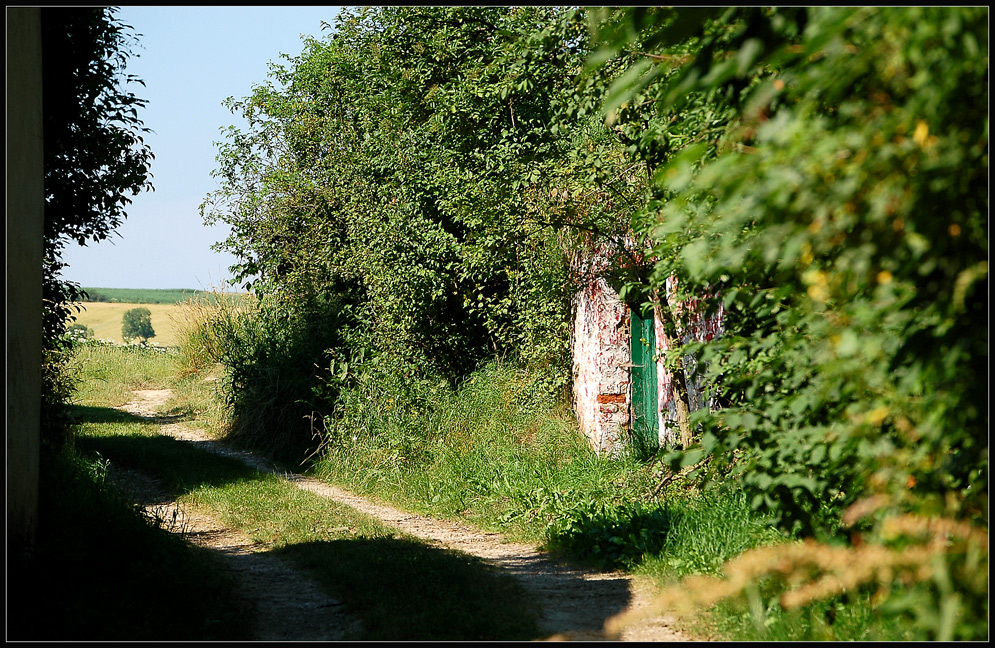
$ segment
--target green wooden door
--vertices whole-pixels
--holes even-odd
[[[631,362],[632,402],[631,406],[632,428],[638,438],[650,447],[658,446],[658,429],[659,425],[658,406],[657,367],[654,358],[656,346],[653,310],[651,306],[642,312],[637,308],[630,308],[631,344]]]

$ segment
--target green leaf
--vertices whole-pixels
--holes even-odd
[[[638,93],[642,91],[645,86],[659,76],[662,71],[661,67],[656,65],[648,59],[641,59],[630,65],[622,75],[609,87],[602,105],[602,111],[609,125],[614,124],[617,119],[617,112],[624,104],[633,100]]]

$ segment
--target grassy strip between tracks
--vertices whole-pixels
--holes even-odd
[[[300,489],[277,476],[261,473],[235,460],[217,456],[158,433],[157,425],[106,409],[102,422],[82,425],[80,445],[85,452],[107,458],[113,466],[133,468],[155,477],[183,507],[192,507],[212,514],[225,526],[243,533],[260,545],[311,573],[329,594],[345,603],[350,614],[362,620],[362,635],[354,639],[385,640],[531,639],[536,630],[526,596],[517,583],[474,557],[427,546],[388,527],[351,508]],[[123,420],[109,421],[117,415]]]

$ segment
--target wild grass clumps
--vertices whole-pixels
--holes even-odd
[[[217,395],[226,408],[224,435],[243,446],[265,452],[279,459],[299,463],[317,449],[321,441],[322,422],[332,410],[337,393],[325,370],[318,364],[329,349],[340,345],[341,319],[338,309],[333,306],[301,313],[283,305],[276,307],[264,300],[234,299],[226,294],[210,299],[190,300],[177,322],[181,337],[180,356],[181,371],[187,375],[201,374],[221,366],[223,375],[217,382]]]
[[[687,574],[718,574],[724,562],[742,552],[762,545],[785,542],[786,537],[769,522],[751,513],[743,493],[732,489],[713,489],[692,497],[669,493],[663,501],[635,501],[609,506],[599,502],[589,502],[576,508],[547,530],[546,548],[604,569],[637,569],[642,573],[664,580]]]
[[[317,469],[321,474],[369,493],[393,499],[413,509],[445,517],[464,515],[487,527],[513,532],[529,529],[533,539],[539,538],[533,527],[553,520],[575,500],[586,499],[581,493],[602,481],[613,469],[593,453],[580,436],[567,405],[535,386],[540,378],[511,362],[494,361],[481,367],[456,388],[441,381],[407,380],[401,392],[395,390],[396,377],[372,375],[341,395],[337,418],[329,424],[329,436]]]
[[[215,292],[178,302],[183,306],[180,311],[172,316],[177,333],[181,375],[201,373],[209,370],[224,359],[226,348],[238,337],[237,333],[247,324],[246,315],[251,312],[254,302],[247,296]]]

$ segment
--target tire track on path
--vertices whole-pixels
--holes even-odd
[[[539,606],[539,626],[544,635],[551,639],[580,640],[665,641],[689,641],[693,640],[675,628],[673,618],[657,616],[625,629],[619,637],[607,636],[604,631],[605,621],[622,612],[647,606],[652,595],[650,588],[619,572],[605,573],[564,566],[529,545],[508,542],[498,533],[486,532],[461,524],[408,513],[309,477],[284,471],[268,460],[253,453],[237,450],[211,438],[206,433],[180,423],[166,423],[161,426],[162,433],[222,456],[234,458],[260,471],[279,475],[303,489],[347,505],[428,543],[480,557],[514,575],[534,594]],[[138,416],[155,417],[171,394],[171,390],[141,390],[135,392],[136,399],[122,408]]]

